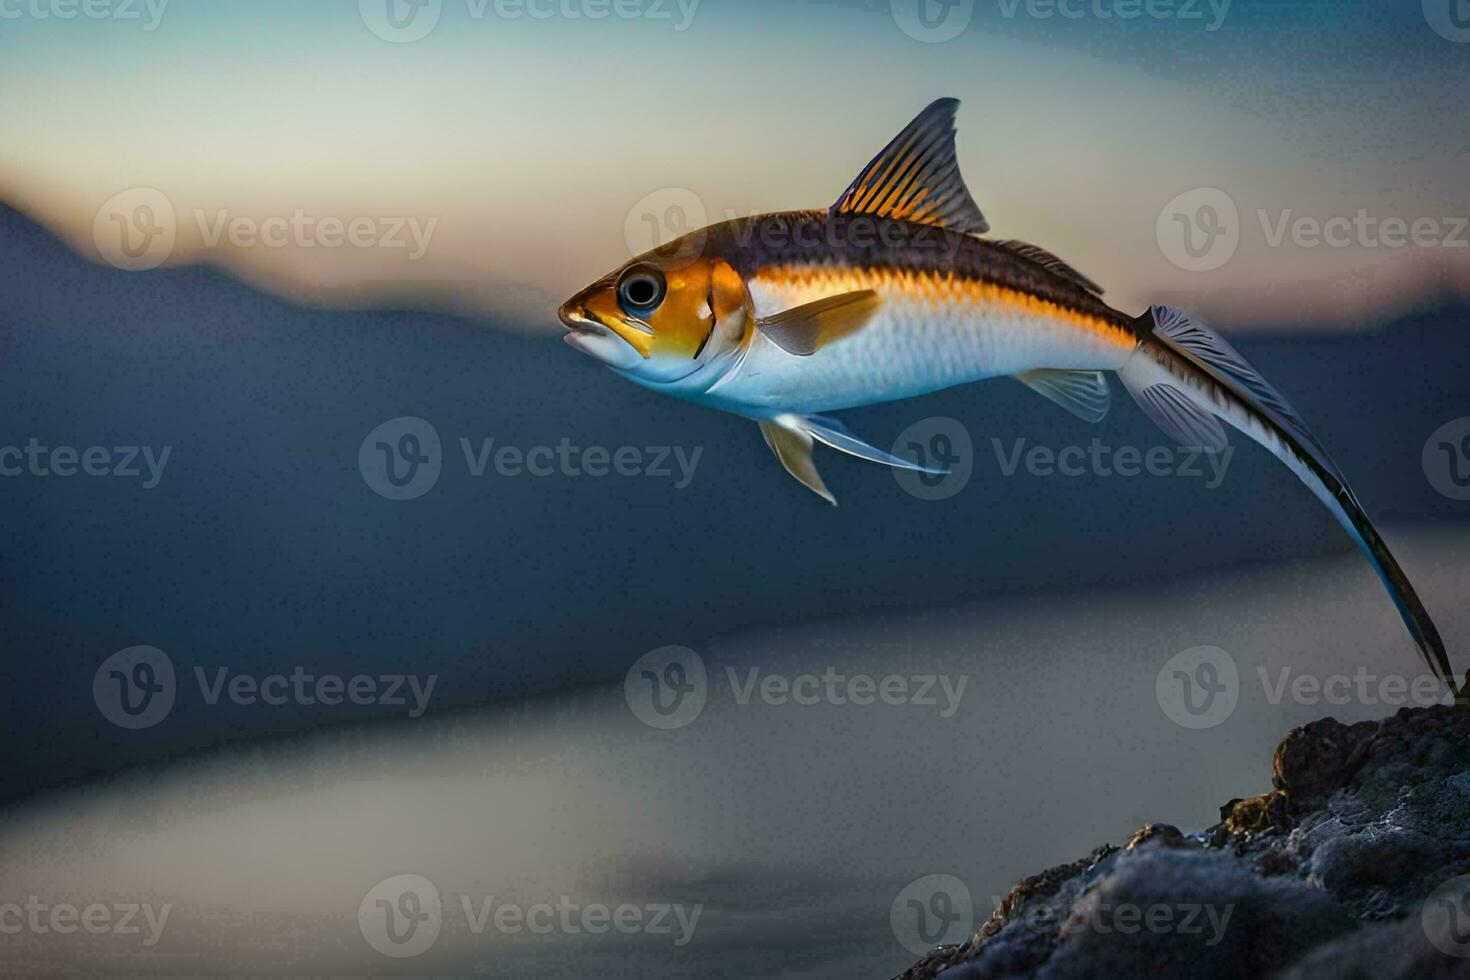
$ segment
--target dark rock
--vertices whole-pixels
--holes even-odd
[[[1385,721],[1347,726],[1327,718],[1291,732],[1275,750],[1272,793],[1227,802],[1219,825],[1195,837],[1163,823],[1144,826],[1122,850],[1110,846],[1021,882],[967,944],[933,951],[903,975],[905,979],[990,980],[1035,977],[1051,980],[1103,976],[1276,977],[1293,980],[1320,977],[1470,977],[1470,876],[1470,826],[1470,711],[1448,707],[1404,709]]]
[[[1371,924],[1337,940],[1318,948],[1278,975],[1276,980],[1470,980],[1470,959],[1448,956],[1431,944],[1416,917],[1402,922]]]
[[[1127,843],[1125,850],[1132,851],[1144,843],[1157,842],[1160,846],[1173,847],[1198,846],[1197,842],[1187,839],[1176,826],[1165,824],[1148,824],[1137,832]]]
[[[1288,795],[1295,807],[1306,808],[1315,805],[1342,786],[1362,762],[1366,749],[1380,727],[1375,721],[1346,726],[1331,717],[1308,724],[1289,733],[1277,747],[1273,761],[1273,785]]]

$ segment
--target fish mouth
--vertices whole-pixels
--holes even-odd
[[[615,369],[630,370],[644,358],[617,330],[587,310],[584,305],[570,301],[559,309],[558,317],[566,328],[563,338],[567,345]]]
[[[568,331],[575,334],[601,335],[611,332],[604,324],[590,316],[584,307],[569,302],[561,307],[558,312],[558,317]]]

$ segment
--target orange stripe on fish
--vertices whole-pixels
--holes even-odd
[[[1137,333],[1117,323],[1020,290],[981,279],[962,277],[951,271],[895,268],[880,266],[868,267],[789,264],[757,268],[752,280],[778,290],[817,291],[834,295],[872,289],[882,296],[896,295],[913,302],[926,303],[937,312],[949,304],[969,309],[954,311],[961,318],[968,312],[977,319],[998,310],[1021,316],[1062,321],[1082,331],[1088,332],[1124,350],[1132,350],[1138,343]]]

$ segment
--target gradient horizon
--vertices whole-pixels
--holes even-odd
[[[0,200],[17,206],[99,261],[95,230],[111,200],[143,187],[165,195],[177,231],[167,262],[212,261],[264,287],[308,299],[352,306],[400,291],[534,327],[557,329],[551,304],[628,258],[687,227],[740,214],[828,205],[863,164],[926,103],[944,94],[961,98],[959,149],[969,184],[999,237],[1019,237],[1056,251],[1101,282],[1124,310],[1163,300],[1230,317],[1229,326],[1317,322],[1340,326],[1421,293],[1470,291],[1470,253],[1454,223],[1470,211],[1465,174],[1470,108],[1457,94],[1470,76],[1470,50],[1428,0],[1387,10],[1374,3],[1156,2],[1173,16],[1124,18],[1136,0],[956,0],[927,8],[932,23],[964,15],[963,31],[935,44],[920,39],[910,0],[827,0],[796,4],[677,0],[438,0],[397,12],[436,15],[405,36],[376,19],[389,0],[332,0],[307,7],[271,0],[245,7],[194,0],[91,0],[94,15],[60,20],[58,0],[0,1]],[[299,214],[312,221],[416,222],[432,231],[422,250],[381,244],[232,243],[218,223],[282,221]],[[1197,262],[1166,247],[1171,208],[1203,215],[1212,188],[1230,200],[1238,245],[1224,262]],[[1299,219],[1348,229],[1340,245],[1297,235]],[[1436,229],[1396,247],[1380,233],[1384,220]]]

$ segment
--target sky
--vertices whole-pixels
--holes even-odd
[[[1460,29],[1449,0],[1406,3],[1243,0],[877,0],[357,0],[218,2],[211,0],[0,0],[0,195],[93,258],[141,271],[160,263],[213,262],[267,288],[317,302],[368,306],[390,297],[499,315],[502,322],[555,330],[554,303],[628,258],[686,228],[738,214],[825,206],[912,115],[937,96],[961,98],[959,152],[971,188],[999,237],[1024,238],[1057,252],[1104,285],[1122,309],[1167,300],[1250,324],[1354,323],[1429,290],[1463,291],[1470,280],[1466,131],[1470,131],[1470,27]],[[150,247],[142,256],[117,251],[124,229]]]

